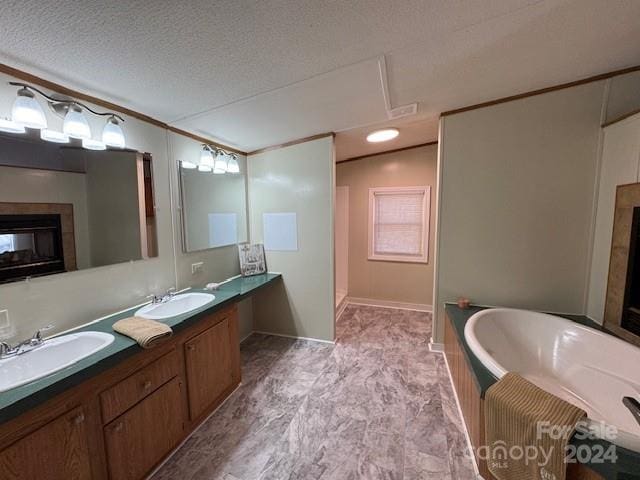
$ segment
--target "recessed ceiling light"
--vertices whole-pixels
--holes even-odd
[[[388,128],[386,129],[377,130],[367,135],[367,141],[372,143],[383,142],[391,140],[397,137],[399,133],[398,129],[394,128]]]

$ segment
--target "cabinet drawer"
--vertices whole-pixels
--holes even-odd
[[[105,391],[100,395],[100,399],[103,421],[105,425],[127,410],[178,374],[180,366],[178,355],[175,349]]]

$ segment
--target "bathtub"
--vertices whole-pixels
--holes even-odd
[[[613,426],[617,431],[615,438],[606,438],[609,442],[640,453],[640,426],[622,402],[623,396],[630,396],[640,400],[640,349],[612,336],[554,315],[514,309],[496,308],[481,311],[471,316],[465,327],[464,335],[470,349],[484,366],[499,379],[508,371],[518,373],[539,387],[587,411],[588,419],[585,426],[599,438],[607,437],[602,426]]]

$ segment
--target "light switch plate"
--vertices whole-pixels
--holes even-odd
[[[198,263],[194,263],[191,265],[191,269],[192,275],[195,275],[203,272],[203,270],[204,262],[196,262]]]

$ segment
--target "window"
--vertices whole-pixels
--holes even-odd
[[[369,250],[368,259],[373,260],[428,263],[428,255],[429,221],[430,203],[430,186],[419,186],[417,187],[381,187],[369,189]]]

